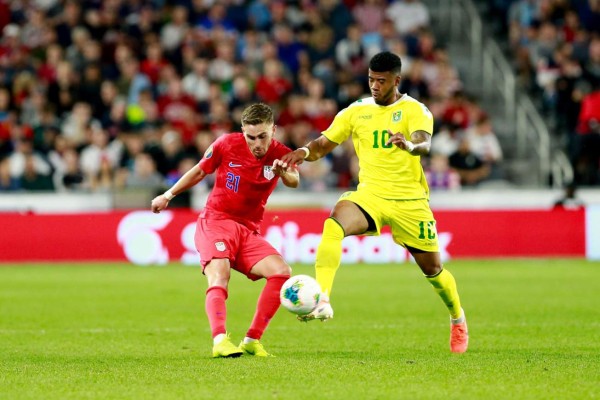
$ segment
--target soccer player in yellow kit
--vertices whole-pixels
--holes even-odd
[[[306,320],[320,319],[325,320],[333,317],[333,310],[329,301],[335,275],[341,261],[343,237],[354,235],[379,235],[383,225],[390,226],[394,241],[408,250],[449,311],[451,323],[450,347],[452,352],[464,353],[468,346],[468,333],[466,319],[460,301],[455,280],[451,273],[442,266],[439,250],[435,219],[429,205],[429,190],[419,156],[429,154],[433,125],[433,116],[424,104],[405,94],[401,94],[398,89],[401,78],[401,58],[390,52],[382,52],[373,56],[369,63],[368,80],[372,97],[358,100],[338,113],[331,125],[319,138],[282,157],[283,167],[290,167],[305,161],[314,161],[322,158],[351,136],[359,162],[359,183],[356,191],[346,192],[341,196],[324,225],[322,239],[317,250],[315,266],[316,278],[323,291],[322,299],[315,311],[301,319]]]

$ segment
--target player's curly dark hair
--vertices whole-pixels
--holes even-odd
[[[274,123],[274,117],[272,109],[267,105],[263,103],[256,103],[247,107],[243,112],[241,118],[241,122],[242,126],[249,125],[258,125],[262,123],[268,123],[266,124]]]
[[[393,53],[387,51],[385,52],[381,52],[373,56],[370,61],[369,65],[369,69],[374,72],[392,72],[399,75],[401,72],[401,67],[402,65],[400,57]]]

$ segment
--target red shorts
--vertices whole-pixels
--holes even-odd
[[[250,271],[255,264],[270,255],[281,255],[261,235],[232,220],[219,220],[199,218],[197,224],[195,235],[195,244],[196,248],[200,254],[200,259],[203,270],[210,261],[215,258],[228,258],[232,268],[244,274],[251,280],[257,280],[262,277],[250,273]]]

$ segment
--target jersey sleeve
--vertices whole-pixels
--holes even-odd
[[[217,169],[221,162],[223,151],[225,144],[225,135],[223,135],[209,146],[205,152],[203,157],[199,163],[200,168],[207,174],[212,174]]]
[[[419,102],[414,102],[411,108],[411,117],[408,123],[408,130],[409,134],[414,132],[420,130],[433,134],[433,124],[434,122],[432,113],[429,110],[425,105]]]
[[[338,113],[331,124],[328,129],[322,132],[322,133],[326,138],[335,143],[340,144],[346,140],[350,136],[352,132],[351,123],[351,113],[347,107]]]

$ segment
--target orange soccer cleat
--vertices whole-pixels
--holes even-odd
[[[468,329],[465,314],[463,309],[462,311],[462,315],[459,319],[455,320],[451,320],[451,329],[450,344],[451,352],[456,353],[463,353],[467,351],[469,337],[468,333]]]

